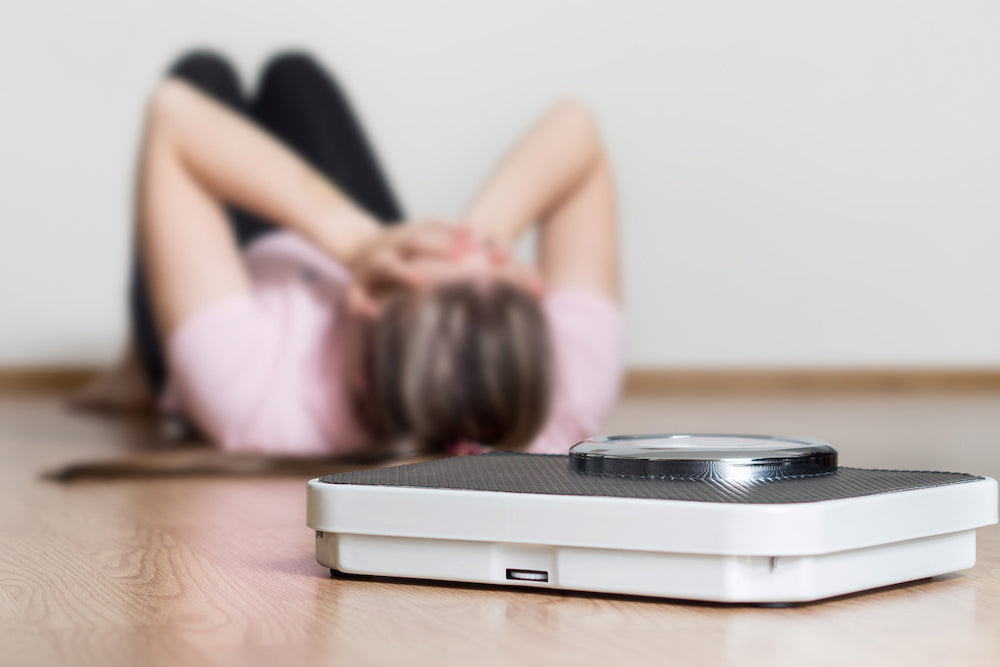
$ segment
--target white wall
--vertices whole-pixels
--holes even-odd
[[[622,201],[631,363],[669,366],[1000,365],[999,263],[1000,237],[1000,5],[982,0],[787,0],[589,1],[519,0],[491,3],[450,0],[332,2],[328,0],[218,1],[53,0],[4,5],[0,24],[0,365],[109,360],[121,342],[127,249],[129,175],[145,92],[166,64],[184,46],[210,43],[231,52],[247,76],[278,46],[305,44],[337,69],[352,93],[410,213],[456,214],[509,140],[555,95],[570,92],[590,102],[599,114],[619,172]]]

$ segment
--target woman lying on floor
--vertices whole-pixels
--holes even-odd
[[[151,96],[138,176],[138,258],[131,291],[133,345],[121,367],[80,394],[77,402],[94,407],[125,407],[155,396],[161,408],[183,416],[224,449],[282,453],[347,454],[407,443],[421,450],[477,451],[481,446],[558,453],[592,433],[618,395],[624,327],[618,305],[617,224],[611,171],[590,114],[577,103],[559,102],[515,145],[457,223],[429,222],[400,224],[402,213],[340,88],[310,57],[295,53],[277,57],[264,69],[256,98],[244,101],[233,68],[219,56],[197,52],[181,59]],[[538,231],[537,267],[521,266],[508,250],[534,224]]]

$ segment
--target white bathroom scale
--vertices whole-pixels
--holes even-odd
[[[975,565],[976,529],[997,522],[997,481],[965,473],[863,469],[837,466],[837,452],[826,442],[810,438],[719,434],[669,434],[598,437],[575,445],[568,455],[493,453],[324,476],[308,482],[307,524],[316,531],[317,562],[337,573],[496,584],[736,603],[787,603],[806,602],[962,570]]]

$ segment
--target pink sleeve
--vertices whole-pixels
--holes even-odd
[[[273,359],[269,353],[280,343],[280,326],[274,319],[266,317],[250,293],[235,296],[212,305],[191,317],[180,326],[169,339],[167,348],[170,373],[169,396],[216,443],[226,450],[255,449],[247,446],[245,426],[259,406],[273,375]]]
[[[345,269],[293,234],[278,231],[255,242],[244,253],[253,284],[252,289],[211,305],[186,320],[167,341],[169,378],[165,407],[190,419],[221,448],[230,451],[252,451],[293,455],[347,453],[362,448],[368,437],[356,427],[337,362],[339,358],[332,334],[338,320],[337,306],[349,279]]]
[[[585,290],[557,289],[546,295],[543,307],[548,317],[555,355],[553,404],[548,420],[527,451],[535,453],[566,453],[569,447],[594,433],[618,397],[623,367],[624,323],[620,308],[605,297]]]

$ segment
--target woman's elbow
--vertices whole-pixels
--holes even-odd
[[[559,99],[553,104],[552,111],[564,122],[571,125],[578,130],[594,137],[600,136],[599,126],[595,112],[588,104],[577,98],[568,96]]]
[[[586,153],[593,158],[603,154],[603,146],[599,124],[596,115],[589,105],[579,99],[571,97],[564,97],[554,103],[550,112],[573,138],[573,142],[578,147],[586,149]]]
[[[176,124],[190,106],[194,91],[189,84],[177,79],[168,78],[158,84],[149,97],[146,110],[147,125],[149,129],[161,130],[171,127]]]

